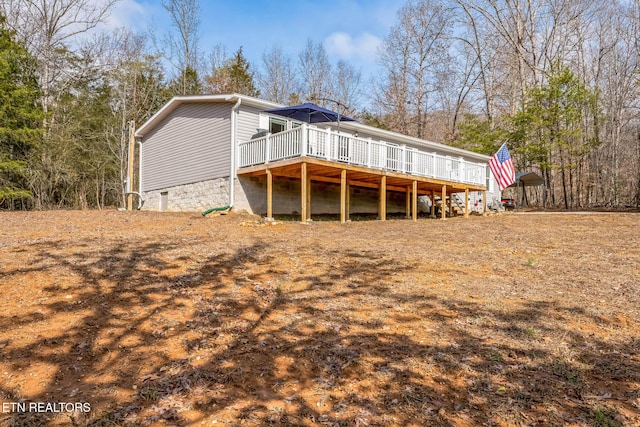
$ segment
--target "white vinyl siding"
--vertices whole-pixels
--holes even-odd
[[[242,105],[238,108],[237,123],[237,142],[248,141],[259,131],[260,127],[260,117],[259,119],[261,109],[248,106]]]
[[[230,164],[230,117],[231,105],[227,103],[210,103],[203,102],[181,105],[173,111],[143,139],[142,179],[143,191],[165,188],[229,176]]]

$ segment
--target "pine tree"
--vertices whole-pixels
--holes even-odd
[[[223,66],[213,70],[211,76],[207,78],[207,83],[212,93],[237,93],[245,95],[257,97],[260,93],[255,87],[253,74],[250,69],[250,65],[242,53],[242,47],[240,47],[234,56],[228,59]]]
[[[34,60],[20,43],[15,41],[15,34],[8,30],[5,24],[4,17],[0,16],[0,206],[12,208],[15,200],[28,198],[31,194],[28,189],[28,185],[24,177],[27,167],[27,160],[29,152],[42,136],[42,123],[43,113],[37,102],[40,95],[40,90],[35,72],[36,67]]]
[[[234,92],[250,96],[258,97],[259,93],[255,86],[252,72],[251,74],[249,64],[242,52],[242,47],[240,47],[236,53],[230,65],[230,76],[232,84],[234,88]]]

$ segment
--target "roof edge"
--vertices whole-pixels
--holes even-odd
[[[236,102],[241,99],[244,104],[254,106],[260,108],[280,108],[284,105],[244,95],[235,93],[229,94],[219,94],[189,95],[175,96],[135,131],[135,138],[142,138],[173,111],[182,104],[196,102]]]
[[[136,138],[142,138],[173,111],[182,104],[193,102],[227,102],[232,103],[242,99],[243,105],[248,105],[260,108],[269,109],[286,107],[286,105],[272,102],[249,96],[236,93],[230,93],[228,94],[186,95],[174,97],[139,128],[138,128],[134,134]],[[462,156],[469,157],[488,162],[492,158],[490,156],[459,148],[444,144],[413,137],[399,133],[362,124],[356,121],[355,122],[345,121],[343,127],[355,130],[362,130],[385,139],[406,142],[428,148]]]

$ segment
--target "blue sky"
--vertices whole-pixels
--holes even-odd
[[[391,0],[341,0],[330,2],[302,0],[199,0],[202,9],[200,42],[202,50],[207,54],[215,44],[225,45],[230,55],[242,45],[244,54],[252,64],[260,65],[263,52],[278,44],[296,62],[298,53],[303,50],[308,38],[316,42],[322,42],[332,64],[343,58],[360,69],[365,80],[375,71],[377,46],[386,36],[396,20],[397,11],[404,3]],[[154,27],[157,34],[163,33],[170,25],[167,15],[161,5],[161,0],[120,0],[109,18],[109,27],[128,27],[140,32]]]

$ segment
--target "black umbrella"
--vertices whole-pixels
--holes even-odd
[[[264,111],[265,112],[309,123],[333,122],[350,121],[356,121],[355,119],[345,116],[311,103],[307,103],[299,105],[274,109]]]

